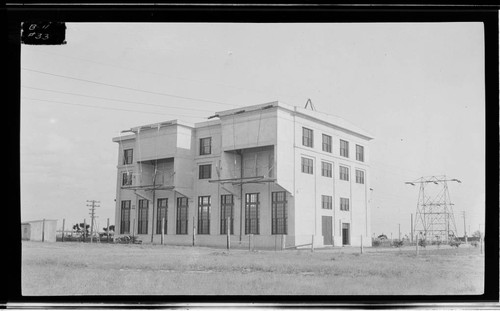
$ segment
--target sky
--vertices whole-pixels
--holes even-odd
[[[68,225],[90,218],[86,200],[100,200],[96,213],[99,227],[105,226],[107,217],[114,224],[118,144],[111,141],[122,130],[141,125],[176,119],[199,123],[218,111],[279,100],[290,105],[303,107],[310,97],[317,111],[342,117],[375,136],[370,146],[372,202],[372,234],[409,234],[411,215],[417,208],[418,188],[404,183],[424,176],[445,175],[462,181],[448,184],[459,236],[464,233],[464,211],[467,232],[484,229],[485,201],[485,125],[484,36],[483,23],[415,23],[325,24],[177,23],[66,23],[66,44],[57,46],[21,45],[21,220],[57,219],[60,228],[64,217]]]

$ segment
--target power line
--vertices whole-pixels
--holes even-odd
[[[21,98],[31,100],[54,103],[75,106],[81,106],[85,107],[101,109],[106,110],[111,110],[122,111],[140,113],[152,114],[161,115],[166,115],[175,117],[176,116],[182,116],[194,118],[199,119],[204,119],[206,118],[191,116],[193,115],[169,114],[157,112],[151,112],[136,110],[114,108],[97,106],[81,104],[71,103],[58,101],[38,99],[25,97],[21,97]]]
[[[254,89],[244,88],[220,82],[210,81],[205,81],[192,79],[188,79],[183,77],[175,77],[167,75],[157,72],[144,70],[140,70],[135,68],[125,67],[107,63],[94,61],[92,60],[71,56],[55,53],[51,53],[47,52],[37,51],[37,53],[42,53],[50,55],[55,55],[59,57],[63,57],[78,60],[85,62],[97,64],[103,66],[113,67],[118,68],[124,70],[132,71],[156,75],[167,78],[168,79],[181,80],[193,83],[204,84],[210,84],[217,85],[238,90],[247,91],[254,93],[263,94],[267,94],[280,95],[269,92]],[[284,95],[288,98],[293,98],[302,97],[304,96],[298,95],[294,95],[287,93],[281,93],[279,94]]]
[[[231,104],[223,102],[208,100],[197,98],[188,97],[171,94],[158,92],[149,91],[133,88],[117,85],[100,82],[84,79],[55,74],[26,68],[20,68],[23,70],[34,72],[42,74],[70,79],[90,83],[112,87],[146,93],[170,97],[196,101],[212,103],[231,106],[240,107],[240,105]]]
[[[164,108],[168,108],[184,110],[199,111],[209,112],[213,113],[213,110],[207,110],[196,108],[197,109],[192,109],[184,108],[173,106],[168,106],[156,104],[152,104],[132,101],[122,100],[104,97],[93,96],[89,95],[74,93],[60,91],[40,88],[25,86],[22,85],[21,87],[25,88],[38,90],[57,93],[69,95],[81,96],[83,97],[101,99],[119,102],[129,103],[141,105],[152,106]]]

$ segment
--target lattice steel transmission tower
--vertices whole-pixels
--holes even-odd
[[[453,210],[453,203],[451,203],[447,182],[452,181],[462,183],[457,179],[448,179],[444,176],[438,176],[422,177],[414,181],[404,183],[414,186],[418,183],[420,186],[416,212],[416,217],[413,230],[414,234],[419,234],[419,239],[430,240],[438,240],[447,242],[455,237],[457,232]]]

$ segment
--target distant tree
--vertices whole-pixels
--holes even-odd
[[[384,240],[382,239],[387,239],[387,236],[384,234],[382,234],[378,236],[378,239]]]
[[[110,232],[114,232],[115,230],[115,225],[110,225],[109,228]],[[104,227],[103,230],[105,232],[107,232],[107,227]]]
[[[481,236],[481,232],[478,230],[476,231],[472,234],[472,237],[476,237],[480,238]]]
[[[78,223],[73,226],[73,230],[81,234],[84,234],[85,236],[89,234],[89,230],[90,226],[89,224],[79,223],[78,225]]]

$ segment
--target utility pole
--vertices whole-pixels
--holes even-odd
[[[92,200],[87,200],[86,202],[91,204],[87,204],[88,207],[92,207],[88,210],[90,210],[91,222],[90,242],[92,243],[93,241],[93,229],[95,221],[95,218],[98,216],[95,216],[95,208],[100,206],[96,204],[101,202],[100,201]]]
[[[410,231],[411,235],[410,233],[411,238],[411,242],[413,242],[413,233],[414,235],[413,230],[413,214],[411,214],[411,229],[410,227],[411,233]]]
[[[466,222],[466,212],[464,211],[462,211],[462,215],[464,220],[464,235],[465,243],[467,244],[468,241],[467,240]]]

